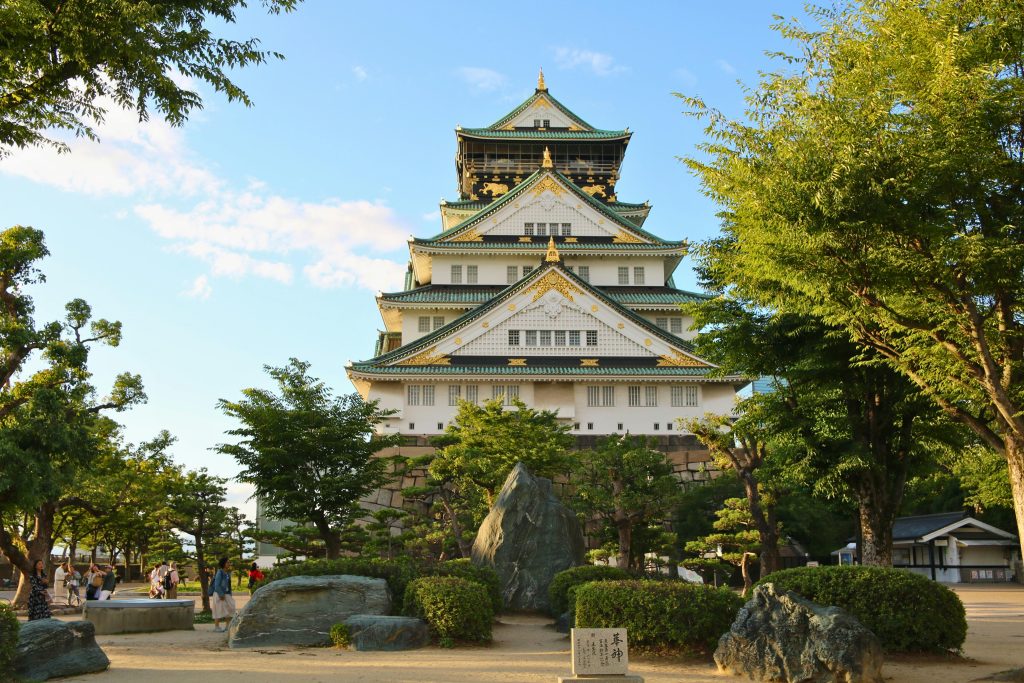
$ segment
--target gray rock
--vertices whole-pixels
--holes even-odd
[[[296,576],[272,582],[257,590],[245,607],[234,616],[228,628],[228,643],[230,648],[241,648],[272,645],[330,645],[330,627],[356,614],[385,614],[390,611],[391,599],[384,579],[345,575],[325,576]]]
[[[23,679],[30,681],[43,681],[52,678],[99,672],[109,668],[109,659],[95,641],[95,630],[93,624],[87,621],[74,621],[66,622],[53,619],[42,619],[21,624],[14,665],[15,673]]]
[[[572,621],[574,621],[572,612],[567,610],[557,617],[555,623],[555,630],[559,633],[570,634],[572,627]]]
[[[789,683],[882,683],[883,648],[876,636],[852,616],[836,607],[822,607],[787,591],[778,590],[770,583],[755,588],[751,599],[739,612],[729,632],[720,638],[714,657],[720,671],[744,676],[756,681],[783,681]]]
[[[360,614],[347,618],[344,623],[349,627],[351,648],[360,651],[371,651],[375,650],[390,651],[417,649],[430,644],[431,638],[428,625],[422,620],[410,617],[370,615]]]
[[[472,549],[472,559],[475,564],[493,567],[500,577],[505,605],[512,609],[548,611],[548,588],[555,573],[583,563],[584,555],[583,534],[574,512],[562,504],[553,493],[550,480],[533,476],[520,462],[510,474],[479,530]]]

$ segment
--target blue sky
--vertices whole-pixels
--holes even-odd
[[[99,316],[123,321],[123,345],[95,352],[92,364],[98,386],[107,388],[117,371],[141,373],[150,402],[120,416],[128,440],[139,442],[166,428],[179,439],[173,454],[186,467],[204,466],[225,477],[236,474],[235,462],[210,450],[234,424],[215,410],[218,398],[236,399],[244,387],[266,385],[263,364],[281,365],[293,356],[312,362],[314,374],[342,393],[353,390],[343,372],[346,361],[369,358],[380,322],[373,293],[401,289],[409,235],[426,236],[439,231],[438,201],[455,198],[455,126],[488,126],[534,92],[538,67],[543,67],[550,93],[596,127],[634,130],[617,189],[621,201],[649,201],[655,206],[645,228],[668,239],[703,240],[718,231],[714,208],[676,157],[691,154],[702,136],[699,123],[684,116],[673,91],[695,94],[732,116],[742,112],[742,83],[755,84],[759,70],[779,68],[764,52],[787,47],[771,29],[772,15],[801,16],[799,2],[731,2],[557,3],[516,8],[465,3],[344,3],[310,0],[290,15],[266,16],[256,5],[225,31],[237,38],[256,36],[287,59],[238,72],[237,81],[255,101],[252,109],[227,101],[199,83],[206,106],[179,129],[155,119],[141,125],[131,114],[111,109],[97,143],[73,139],[69,155],[28,149],[0,162],[0,206],[4,225],[31,225],[45,231],[52,256],[42,264],[48,282],[34,291],[40,320],[59,317],[64,301],[82,296]],[[696,287],[688,262],[675,275],[679,287]],[[251,512],[244,488],[232,485],[232,502]]]

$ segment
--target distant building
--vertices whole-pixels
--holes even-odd
[[[963,511],[896,518],[893,529],[893,566],[908,569],[938,581],[952,583],[1005,582],[1013,580],[1015,568],[1020,562],[1017,538],[1012,534],[975,519]],[[852,543],[831,553],[837,564],[854,564],[857,556],[856,543]]]

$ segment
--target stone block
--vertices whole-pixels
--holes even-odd
[[[71,676],[102,671],[109,667],[109,659],[95,641],[95,627],[90,621],[76,621],[66,622],[54,619],[42,619],[21,624],[14,662],[14,673],[25,680],[44,681],[51,678]],[[1,676],[10,672],[0,672]]]
[[[392,651],[416,649],[430,645],[431,638],[428,625],[422,620],[409,617],[359,614],[348,618],[344,622],[349,628],[351,649],[362,651]]]
[[[125,600],[85,601],[84,618],[94,625],[96,634],[100,635],[141,632],[152,632],[172,630],[193,630],[195,608],[194,601],[185,599],[175,600],[130,599]]]

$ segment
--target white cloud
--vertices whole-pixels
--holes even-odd
[[[736,69],[732,64],[727,61],[723,59],[717,59],[716,62],[717,66],[724,72],[731,75],[738,73]]]
[[[424,221],[431,222],[439,220],[441,216],[440,210],[435,210],[421,215],[421,216]]]
[[[561,68],[572,69],[579,67],[589,68],[595,74],[599,76],[606,76],[624,72],[627,68],[616,63],[611,55],[594,51],[575,48],[559,47],[555,49],[555,58]]]
[[[506,81],[506,77],[500,73],[491,69],[479,67],[461,67],[457,70],[460,77],[468,84],[476,90],[486,92],[497,90],[503,86]]]
[[[196,277],[189,289],[183,291],[182,295],[190,298],[194,298],[202,300],[208,299],[212,293],[212,289],[209,284],[207,275],[201,275]]]
[[[682,86],[689,88],[695,87],[698,81],[696,74],[684,67],[681,67],[675,70],[675,78],[680,82]]]
[[[369,78],[369,74],[365,67],[358,65],[354,65],[351,70],[353,75],[359,83],[367,80]]]

